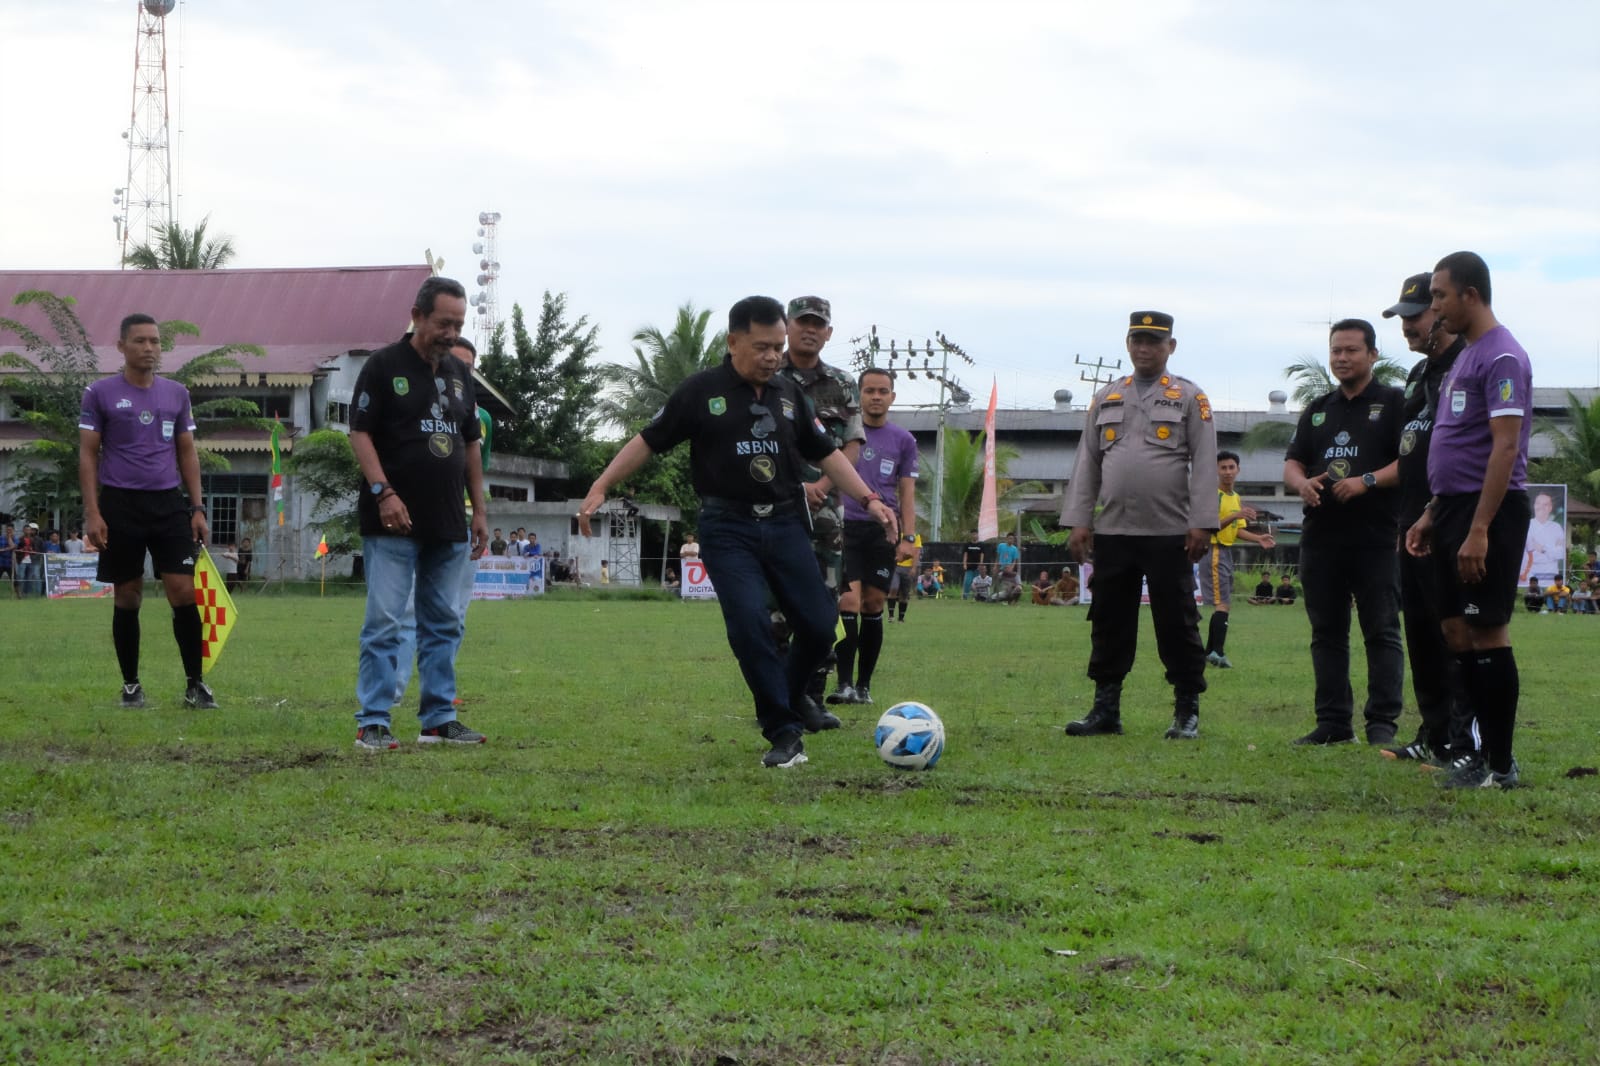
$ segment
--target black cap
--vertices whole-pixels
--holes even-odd
[[[1164,336],[1171,336],[1174,321],[1172,316],[1158,311],[1137,311],[1130,314],[1129,335],[1141,332],[1155,333]]]
[[[1409,316],[1419,314],[1431,306],[1431,273],[1421,273],[1409,277],[1403,284],[1399,300],[1395,305],[1382,312],[1382,317]]]

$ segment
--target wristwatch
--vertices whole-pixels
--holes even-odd
[[[1361,476],[1361,483],[1368,489],[1372,489],[1376,487],[1377,483],[1377,479],[1375,473],[1371,472],[1367,472]]]
[[[369,490],[374,497],[379,496],[389,489],[389,484],[379,481],[370,483]]]
[[[915,545],[916,539],[914,534],[903,534],[902,539],[906,544]]]

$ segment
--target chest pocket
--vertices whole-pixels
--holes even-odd
[[[1150,445],[1164,449],[1177,449],[1185,445],[1185,434],[1184,411],[1181,407],[1158,406],[1150,413],[1148,426],[1146,432],[1146,440]]]
[[[1113,404],[1103,404],[1098,407],[1095,414],[1096,433],[1102,450],[1110,449],[1123,435],[1124,407],[1120,402]]]

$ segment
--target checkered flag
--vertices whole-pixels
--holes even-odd
[[[202,638],[203,674],[209,674],[220,656],[236,620],[236,610],[223,578],[208,551],[202,546],[197,557],[194,576],[195,596],[202,623]]]

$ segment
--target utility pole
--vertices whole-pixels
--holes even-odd
[[[1090,363],[1075,353],[1074,364],[1086,368],[1088,372],[1080,373],[1080,380],[1092,385],[1096,391],[1103,386],[1109,384],[1121,375],[1121,360],[1117,359],[1114,363],[1108,364],[1100,357],[1096,357],[1094,363]],[[1115,371],[1108,375],[1107,371]]]
[[[937,539],[941,534],[946,423],[949,407],[971,405],[971,395],[958,381],[950,376],[951,357],[972,367],[975,361],[940,331],[934,331],[935,340],[925,339],[920,350],[912,341],[889,341],[886,368],[905,375],[908,380],[916,380],[919,373],[940,385],[937,406],[939,418],[936,434],[935,476],[933,480],[932,535]],[[857,372],[879,365],[878,359],[885,356],[874,324],[866,336],[852,339],[856,346],[853,362]]]

